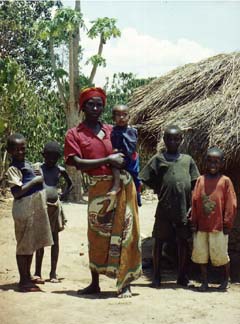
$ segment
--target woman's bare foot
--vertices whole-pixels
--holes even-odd
[[[97,285],[95,285],[91,283],[90,285],[83,289],[77,291],[78,296],[79,295],[83,295],[86,294],[84,295],[96,294],[101,292],[100,287]]]
[[[25,284],[19,283],[19,291],[22,292],[38,292],[42,290],[36,285],[31,282],[27,282],[29,283],[23,283]]]
[[[123,288],[122,289],[118,294],[118,298],[131,298],[132,296],[130,285],[127,286]]]

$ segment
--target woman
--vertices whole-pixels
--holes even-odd
[[[134,184],[130,175],[126,172],[122,176],[121,189],[118,195],[107,195],[112,185],[112,166],[119,168],[123,166],[124,162],[124,158],[123,154],[119,153],[112,154],[112,147],[110,138],[112,126],[103,124],[99,121],[106,102],[106,96],[104,92],[101,88],[89,88],[81,92],[79,102],[80,108],[85,114],[85,120],[76,127],[68,130],[65,140],[65,159],[67,164],[75,167],[87,173],[90,177],[90,181],[88,205],[88,229],[89,251],[89,258],[92,281],[90,285],[81,291],[78,291],[79,294],[92,294],[100,292],[99,279],[99,274],[104,274],[113,278],[117,278],[117,287],[119,297],[131,297],[130,282],[138,278],[141,274],[141,253],[136,191]]]

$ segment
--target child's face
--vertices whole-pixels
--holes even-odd
[[[168,153],[174,154],[178,152],[178,149],[182,141],[182,134],[177,130],[173,129],[164,134],[164,142]]]
[[[211,174],[212,175],[218,174],[222,166],[223,162],[222,157],[216,152],[217,153],[212,153],[207,155],[206,160],[206,169],[207,173]]]
[[[121,126],[123,127],[128,125],[129,118],[129,114],[128,109],[127,107],[116,107],[118,108],[114,108],[113,113],[113,119],[115,123],[117,126]]]
[[[11,149],[8,150],[9,154],[16,160],[20,162],[24,161],[25,157],[26,149],[26,143],[25,139],[16,139],[14,144]]]
[[[45,164],[49,167],[53,167],[55,166],[57,162],[60,157],[59,153],[55,152],[43,152],[43,154],[42,154],[44,158],[45,162]]]

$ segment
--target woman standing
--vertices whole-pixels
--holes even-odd
[[[99,274],[104,274],[113,278],[117,278],[118,297],[131,297],[130,283],[141,275],[141,247],[139,227],[136,191],[133,180],[130,175],[126,172],[121,176],[121,189],[117,196],[107,194],[112,186],[112,166],[120,168],[124,165],[124,158],[123,154],[119,153],[112,154],[112,147],[110,138],[112,126],[100,123],[100,118],[105,106],[106,98],[105,92],[100,88],[89,88],[81,92],[79,102],[80,108],[85,114],[85,120],[76,127],[68,130],[65,140],[65,159],[67,164],[75,167],[87,173],[90,177],[90,181],[88,205],[88,226],[89,258],[92,281],[90,285],[77,293],[82,294],[92,294],[100,292],[99,279]]]

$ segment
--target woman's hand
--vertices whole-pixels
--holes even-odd
[[[122,168],[124,165],[124,154],[122,153],[115,153],[108,156],[108,161],[111,166],[113,166],[117,168]]]

